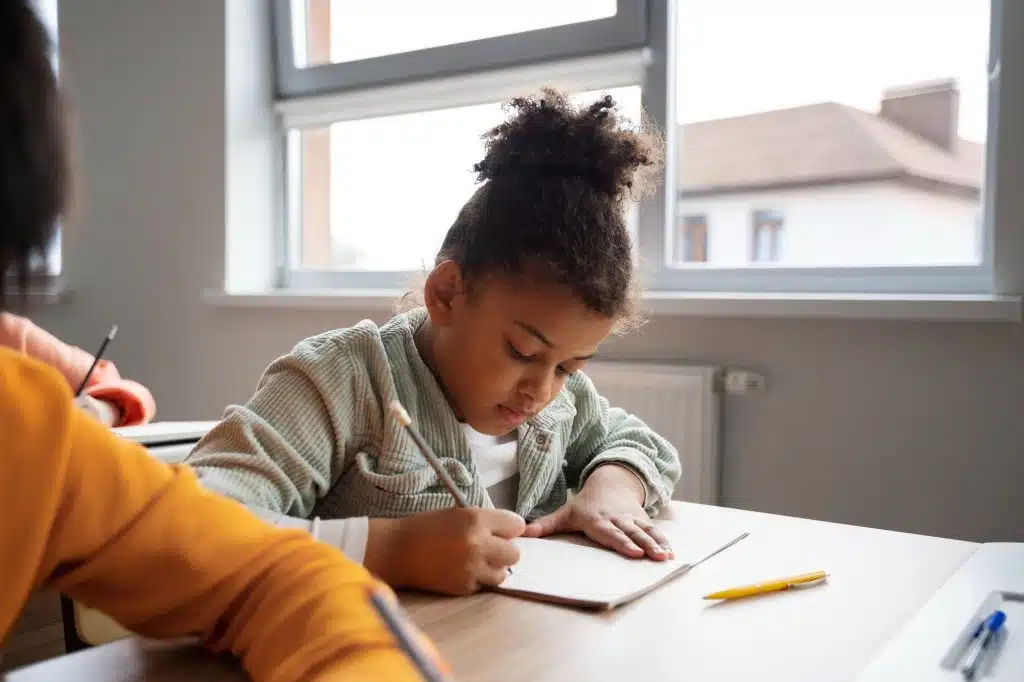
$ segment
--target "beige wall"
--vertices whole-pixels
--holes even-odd
[[[225,5],[211,0],[73,0],[60,3],[65,69],[75,94],[85,178],[81,218],[67,239],[65,264],[74,297],[70,303],[38,311],[37,319],[66,338],[91,347],[114,322],[122,327],[110,357],[154,389],[163,419],[217,416],[227,402],[245,400],[266,363],[306,335],[368,316],[385,320],[386,311],[360,313],[219,309],[201,301],[201,290],[222,285],[225,259]],[[1024,539],[1024,331],[1016,324],[675,319],[657,319],[639,335],[610,347],[609,354],[625,358],[722,361],[758,368],[771,380],[768,394],[729,401],[725,436],[724,499],[733,506],[973,539]]]

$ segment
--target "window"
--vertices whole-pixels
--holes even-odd
[[[616,14],[616,0],[563,0],[553,3],[548,0],[518,0],[514,3],[482,3],[477,0],[434,0],[430,2],[409,2],[405,0],[309,0],[291,3],[294,41],[293,56],[296,66],[305,67],[329,63],[349,62],[502,36],[611,17]],[[316,34],[326,30],[324,49],[311,52],[303,49],[304,45],[322,40]],[[324,21],[332,16],[344,18],[338,21]],[[403,18],[396,24],[395,17]]]
[[[526,0],[501,6],[469,0],[442,0],[426,3],[415,0],[382,0],[368,3],[357,0],[281,0],[273,4],[277,50],[277,93],[284,98],[377,88],[382,86],[543,64],[643,48],[647,43],[646,1],[642,0],[560,0],[556,3]],[[547,74],[558,77],[560,69],[550,69]]]
[[[449,226],[477,186],[472,166],[484,156],[481,134],[502,119],[501,101],[551,81],[589,100],[604,92],[614,95],[627,119],[640,121],[643,52],[633,49],[606,56],[454,75],[434,81],[392,84],[347,93],[345,88],[330,87],[333,100],[282,97],[278,106],[284,126],[288,178],[287,211],[288,234],[283,284],[302,287],[398,288],[431,263]],[[623,19],[636,18],[637,7],[621,16],[615,2],[567,2],[554,13],[538,14],[529,2],[502,11],[525,14],[521,19],[496,21],[494,12],[480,12],[480,3],[448,2],[430,8],[463,19],[455,28],[434,34],[418,30],[414,21],[388,38],[390,46],[352,36],[376,33],[383,6],[339,1],[311,0],[294,3],[289,17],[294,57],[279,76],[279,96],[290,87],[301,91],[311,65],[322,64],[321,70],[345,72],[357,78],[368,50],[383,50],[391,60],[416,55],[406,66],[415,71],[423,58],[475,46],[471,41],[496,35],[507,47],[503,59],[519,59],[520,40],[550,42],[546,49],[556,54],[573,29],[580,29],[574,43],[598,40],[623,47],[642,43]],[[401,5],[413,13],[424,11],[420,3],[389,3],[392,15]],[[595,25],[616,29],[611,35],[592,36]],[[636,232],[637,211],[629,211],[629,226]],[[496,45],[485,51],[493,58]]]
[[[773,211],[757,210],[752,213],[752,237],[751,260],[756,263],[761,262],[779,263],[782,259],[781,252],[781,245],[783,237],[784,222],[781,213]]]
[[[501,118],[498,102],[549,83],[577,93],[612,91],[632,115],[643,113],[663,127],[668,145],[664,189],[631,211],[639,261],[652,288],[665,291],[784,291],[930,293],[986,293],[993,290],[993,239],[988,172],[995,164],[986,152],[999,99],[1000,0],[840,0],[825,4],[790,0],[570,0],[558,3],[527,1],[501,6],[463,0],[428,3],[406,1],[293,0],[274,3],[277,109],[287,150],[287,236],[281,284],[294,287],[399,288],[432,260],[442,237],[475,185],[470,167],[483,153],[478,135]],[[713,255],[709,243],[708,216],[715,215]],[[759,49],[764,35],[772,35],[772,50]],[[906,35],[915,35],[914,50],[906,49]],[[863,50],[863,35],[871,35],[871,50]]]
[[[674,260],[678,263],[706,263],[708,259],[708,229],[707,216],[703,214],[684,214],[679,223],[679,233],[675,242],[676,250]]]
[[[323,127],[297,131],[290,137],[301,153],[302,181],[301,188],[301,240],[293,266],[300,270],[420,271],[431,263],[459,209],[478,187],[470,168],[485,155],[480,135],[502,117],[501,103],[485,104],[339,122]],[[632,119],[639,120],[640,108],[639,86],[608,90]],[[598,92],[580,94],[580,98],[595,98]]]
[[[985,238],[974,218],[984,206],[989,107],[990,3],[974,0],[838,0],[826,4],[791,0],[688,0],[675,3],[674,78],[674,135],[676,212],[686,213],[695,202],[716,214],[716,254],[703,268],[667,272],[660,280],[662,288],[839,290],[850,286],[902,291],[919,289],[964,290],[988,288]],[[787,216],[760,209],[785,202]],[[772,35],[772,49],[757,49],[764,35]],[[914,50],[907,50],[906,35],[914,35]],[[863,36],[871,35],[871,49],[864,50]]]

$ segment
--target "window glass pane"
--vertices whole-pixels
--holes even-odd
[[[515,2],[483,2],[476,0],[292,0],[296,66],[300,67],[359,60],[600,19],[614,16],[617,11],[616,0],[519,0]]]
[[[984,0],[770,0],[679,0],[677,22],[677,215],[704,213],[710,225],[707,267],[741,267],[768,261],[782,267],[973,265],[980,262],[982,253],[982,190],[986,134],[990,4]],[[784,218],[784,226],[752,235],[752,213],[767,206]],[[677,263],[686,250],[674,244],[680,233],[669,225],[667,252]]]
[[[505,118],[500,103],[487,104],[344,122],[291,135],[292,144],[299,147],[301,159],[298,183],[301,195],[291,197],[293,212],[297,206],[298,238],[292,240],[292,267],[310,270],[339,269],[381,271],[423,270],[432,263],[442,240],[461,208],[477,187],[472,166],[484,157],[482,134]],[[631,123],[640,121],[640,87],[636,86],[608,90]],[[575,96],[582,101],[592,101],[602,93],[595,91]],[[635,211],[629,211],[627,223],[635,234]]]
[[[784,221],[780,212],[766,210],[758,210],[753,212],[752,221],[752,234],[753,244],[751,260],[755,262],[766,263],[777,263],[781,261],[782,240],[784,227]]]

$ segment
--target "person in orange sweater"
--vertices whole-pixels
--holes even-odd
[[[208,648],[233,652],[256,682],[339,682],[343,680],[384,680],[402,682],[423,679],[370,599],[376,594],[393,595],[358,565],[303,532],[276,529],[258,520],[239,504],[202,489],[188,467],[166,465],[149,456],[144,449],[116,435],[74,405],[68,381],[55,368],[15,350],[0,348],[0,640],[6,637],[32,591],[52,588],[105,613],[136,633],[157,637],[197,636]],[[0,7],[0,273],[12,273],[19,291],[25,290],[30,263],[44,252],[67,202],[69,171],[60,96],[49,59],[50,41],[27,0],[4,0]],[[412,637],[427,660],[447,674],[442,659],[417,630]],[[0,311],[4,307],[6,277],[0,275]]]
[[[146,387],[134,381],[123,379],[115,364],[102,358],[89,376],[82,395],[75,398],[75,404],[109,427],[131,426],[145,424],[152,420],[156,410],[155,401]],[[57,369],[74,391],[83,383],[95,358],[91,354],[79,348],[67,344],[25,318],[6,312],[0,312],[0,346],[14,349],[48,364]]]

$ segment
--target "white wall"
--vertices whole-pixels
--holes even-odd
[[[216,417],[227,402],[245,400],[266,363],[304,336],[370,316],[383,321],[387,312],[342,313],[213,308],[201,301],[201,290],[223,284],[226,201],[225,4],[211,0],[64,0],[61,5],[65,65],[73,87],[84,176],[79,219],[69,228],[65,261],[73,301],[38,311],[37,320],[67,339],[92,347],[114,321],[122,326],[110,357],[153,389],[163,418]],[[729,402],[725,438],[724,500],[728,505],[900,529],[978,539],[1024,539],[1024,330],[1017,325],[759,320],[657,319],[636,336],[610,346],[608,356],[633,359],[725,361],[764,370],[771,382],[768,394]]]
[[[925,191],[891,182],[804,188],[767,192],[742,193],[680,200],[678,214],[702,214],[707,217],[709,263],[716,266],[745,266],[752,261],[752,211],[767,210],[780,212],[785,222],[779,263],[789,266],[824,267],[835,266],[946,265],[978,263],[981,254],[978,227],[979,202]]]

